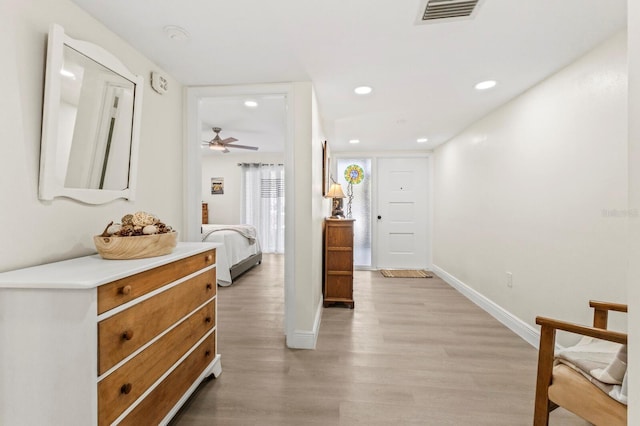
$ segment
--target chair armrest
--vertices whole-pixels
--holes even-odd
[[[609,341],[622,344],[627,344],[627,334],[625,333],[613,331],[595,327],[591,327],[544,317],[537,317],[535,323],[545,328],[549,328],[555,330],[561,330],[573,333]]]
[[[604,302],[591,300],[589,303],[590,307],[594,308],[594,312],[593,327],[604,329],[606,329],[608,325],[608,311],[627,312],[628,308],[626,304],[613,303],[609,302]]]
[[[621,312],[628,312],[628,308],[627,304],[614,303],[591,300],[589,302],[589,306],[593,308],[599,309],[616,311]]]
[[[541,326],[539,351],[538,356],[538,371],[537,375],[534,420],[534,426],[548,426],[548,414],[552,404],[548,397],[548,388],[552,381],[552,375],[554,360],[556,330],[561,330],[581,335],[597,338],[622,344],[627,344],[627,334],[619,332],[607,330],[603,328],[585,326],[544,317],[536,317],[536,323]],[[604,310],[605,316],[608,311]],[[590,302],[598,304],[599,302]]]

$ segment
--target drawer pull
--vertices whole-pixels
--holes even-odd
[[[128,341],[132,339],[134,334],[133,330],[127,330],[123,332],[122,337],[123,340],[127,340]]]
[[[130,294],[132,289],[130,285],[127,285],[119,289],[119,294],[124,295],[128,295]]]
[[[207,316],[205,319],[205,323],[211,323],[212,319],[210,316]]]
[[[121,386],[120,391],[122,394],[126,394],[125,395],[130,393],[132,389],[132,387],[131,383],[126,383]]]
[[[207,283],[206,286],[206,290],[211,290],[213,288],[211,283]]]
[[[211,262],[213,260],[213,256],[211,254],[207,254],[205,258],[206,262]]]
[[[211,355],[211,351],[210,350],[206,350],[205,353],[205,357],[209,357]]]

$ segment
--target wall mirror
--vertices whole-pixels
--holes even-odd
[[[53,24],[49,31],[46,67],[40,164],[39,199],[50,200],[56,197],[68,197],[90,204],[102,204],[119,198],[134,199],[136,178],[143,78],[130,72],[120,60],[99,46],[69,37],[61,26]]]

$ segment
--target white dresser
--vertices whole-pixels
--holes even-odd
[[[0,274],[0,425],[95,425],[124,424],[139,425],[166,424],[205,377],[221,373],[220,356],[217,352],[216,284],[215,253],[220,244],[179,243],[172,254],[148,259],[124,260],[105,260],[96,255],[7,272]]]

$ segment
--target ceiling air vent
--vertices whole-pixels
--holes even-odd
[[[472,18],[483,0],[422,0],[420,6],[418,20],[419,24],[435,23],[439,22]]]

